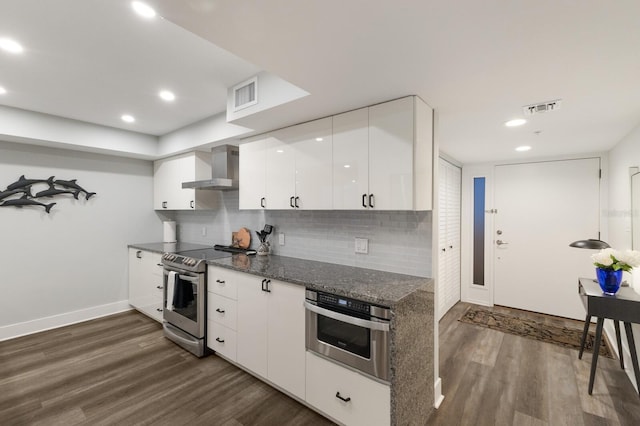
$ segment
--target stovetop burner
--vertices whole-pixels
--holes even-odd
[[[229,246],[216,245],[212,248],[199,249],[182,251],[177,253],[164,253],[162,257],[162,263],[167,266],[178,269],[192,272],[201,273],[206,272],[206,264],[207,260],[219,259],[232,256],[239,253],[248,255],[252,255],[256,254],[256,250],[236,248]]]

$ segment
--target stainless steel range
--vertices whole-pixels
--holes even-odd
[[[230,253],[209,248],[207,249],[193,250],[176,253],[166,253],[161,257],[164,268],[164,300],[163,305],[164,333],[167,338],[199,357],[205,356],[206,350],[206,331],[207,267],[206,261],[231,256]]]

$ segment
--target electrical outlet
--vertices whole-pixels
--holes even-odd
[[[202,231],[201,232],[203,237],[205,237],[207,234],[207,229],[206,227],[202,227]]]
[[[285,235],[284,233],[280,233],[278,234],[279,238],[279,244],[280,246],[284,246],[285,244]]]
[[[366,254],[368,254],[368,239],[364,238],[355,238],[355,253]]]

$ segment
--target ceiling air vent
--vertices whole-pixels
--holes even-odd
[[[561,100],[553,100],[555,101],[550,101],[542,103],[523,106],[523,112],[525,116],[527,116],[554,111],[560,108],[561,104]]]
[[[257,76],[252,78],[237,85],[233,89],[233,98],[234,112],[248,107],[257,104]]]

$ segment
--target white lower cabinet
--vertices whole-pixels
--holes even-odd
[[[232,361],[236,362],[237,345],[236,338],[237,334],[236,331],[215,322],[209,320],[207,324],[207,346],[217,353]]]
[[[239,282],[243,279],[245,274],[220,268],[208,266],[208,275],[207,314],[207,346],[219,354],[232,361],[236,362],[237,346],[237,289]]]
[[[320,357],[308,351],[306,357],[306,401],[312,406],[334,419],[346,425],[353,426],[364,425],[369,426],[390,424],[390,387]]]
[[[161,262],[161,254],[133,248],[129,248],[129,304],[139,311],[159,322],[163,320],[162,310],[163,304],[163,270]]]
[[[305,398],[305,314],[303,304],[306,290],[303,286],[272,280],[264,279],[247,274],[246,281],[238,286],[237,347],[237,360],[239,364],[301,399]]]

